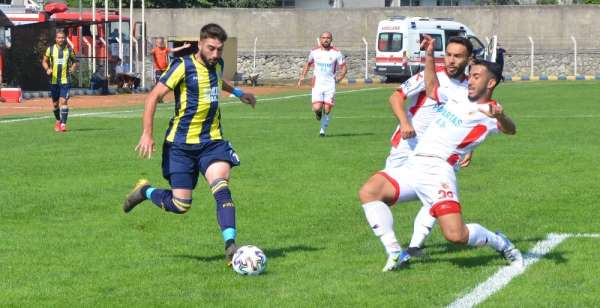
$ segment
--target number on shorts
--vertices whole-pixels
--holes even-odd
[[[441,196],[438,198],[443,199],[454,198],[454,195],[452,191],[443,190],[439,190],[438,194]]]

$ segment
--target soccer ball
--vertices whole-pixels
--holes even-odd
[[[263,251],[259,248],[255,246],[249,245],[238,247],[238,249],[232,259],[232,266],[235,272],[242,275],[258,275],[265,271],[266,266],[267,258]]]

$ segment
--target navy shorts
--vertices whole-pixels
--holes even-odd
[[[160,78],[164,72],[163,70],[155,70],[155,83],[158,83],[160,79]]]
[[[50,87],[50,94],[53,102],[55,102],[59,101],[59,98],[62,97],[66,100],[69,99],[69,95],[70,85],[68,84],[51,84]]]
[[[229,142],[224,140],[220,140],[196,144],[182,144],[165,141],[163,145],[162,162],[162,167],[163,177],[169,181],[171,188],[190,189],[194,189],[197,183],[200,174],[204,175],[207,169],[213,162],[220,161],[228,162],[232,166],[238,166],[240,162],[236,153]]]

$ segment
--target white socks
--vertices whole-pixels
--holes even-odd
[[[393,228],[393,216],[391,211],[385,203],[381,201],[374,201],[363,204],[363,209],[368,222],[375,235],[379,237],[388,254],[395,253],[399,253],[402,249],[396,238]]]
[[[434,225],[435,225],[436,219],[429,214],[429,208],[428,208],[422,206],[415,219],[413,228],[414,228],[412,237],[410,242],[409,247],[415,247],[422,248],[425,240],[429,235]]]
[[[496,250],[499,251],[503,249],[505,244],[504,240],[499,236],[492,232],[488,230],[484,227],[478,224],[470,223],[472,224],[465,224],[469,231],[468,246],[482,246],[487,245],[492,247]]]
[[[328,114],[327,115],[324,111],[321,120],[321,128],[323,129],[327,129],[328,126],[331,118],[331,112]]]

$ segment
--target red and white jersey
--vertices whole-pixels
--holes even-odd
[[[308,61],[309,65],[313,66],[313,87],[335,87],[335,76],[337,71],[340,67],[345,66],[345,60],[343,55],[340,51],[333,47],[325,49],[319,47],[311,50],[308,56]]]
[[[417,140],[423,134],[432,121],[437,116],[437,112],[433,109],[440,103],[427,97],[425,90],[424,73],[420,72],[407,80],[397,89],[404,97],[411,100],[411,104],[408,110],[408,117],[415,131]],[[466,97],[468,89],[468,82],[467,78],[460,80],[450,78],[443,67],[437,67],[437,77],[439,81],[439,87],[453,95]],[[394,148],[398,146],[401,141],[400,125],[398,125],[391,139],[391,144]]]
[[[458,95],[443,88],[436,88],[435,92],[436,100],[445,103],[437,105],[434,109],[437,115],[426,131],[420,138],[419,142],[413,152],[415,156],[428,156],[442,158],[452,165],[456,163],[460,157],[474,150],[478,145],[482,143],[489,134],[499,132],[498,121],[494,118],[489,117],[480,110],[487,110],[490,104],[497,104],[494,100],[486,104],[481,104],[470,101],[467,95]]]

